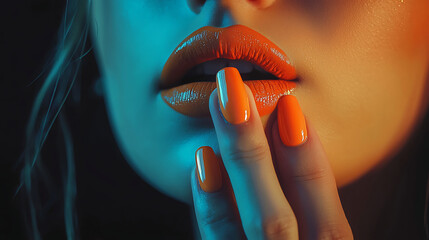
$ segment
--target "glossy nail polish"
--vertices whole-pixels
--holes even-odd
[[[203,146],[198,149],[195,154],[196,164],[196,169],[200,185],[202,189],[206,192],[214,192],[220,190],[222,186],[222,178],[220,169],[217,157],[214,152],[212,148],[207,146]]]
[[[244,122],[248,120],[250,116],[250,110],[248,98],[243,81],[238,70],[233,67],[226,67],[219,71],[216,76],[217,89],[219,98],[219,102],[222,114],[227,121],[232,124],[239,124]]]
[[[303,143],[307,140],[307,129],[305,119],[298,102],[295,96],[291,95],[287,95],[280,98],[277,106],[278,110],[278,123],[279,133],[282,141],[284,145],[289,146],[297,146]]]

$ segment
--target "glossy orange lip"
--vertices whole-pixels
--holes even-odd
[[[249,28],[242,25],[234,25],[224,28],[218,28],[207,26],[199,29],[183,40],[176,48],[170,56],[165,65],[161,75],[160,84],[162,90],[161,95],[165,102],[176,111],[189,116],[198,117],[209,116],[208,103],[210,94],[216,87],[215,78],[210,82],[194,82],[181,85],[181,80],[188,71],[195,66],[204,62],[220,58],[232,60],[244,60],[259,66],[279,79],[245,81],[254,94],[260,116],[271,113],[274,109],[279,98],[283,95],[290,94],[296,86],[295,82],[286,80],[292,80],[296,79],[296,73],[295,69],[284,52],[273,43],[261,34]]]

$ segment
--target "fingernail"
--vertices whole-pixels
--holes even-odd
[[[196,160],[196,169],[199,180],[199,183],[202,189],[206,192],[214,192],[219,190],[222,186],[222,178],[220,169],[217,157],[214,152],[212,148],[207,146],[204,146],[199,148],[196,152],[195,156]]]
[[[233,67],[227,67],[222,69],[218,72],[216,76],[217,88],[219,98],[219,102],[222,114],[227,121],[232,124],[239,124],[244,122],[248,120],[250,116],[250,110],[248,98],[243,81],[238,70]]]
[[[278,104],[278,126],[281,139],[284,145],[289,146],[297,146],[305,142],[307,138],[307,129],[305,119],[298,102],[295,96],[291,95],[287,95],[280,98]]]

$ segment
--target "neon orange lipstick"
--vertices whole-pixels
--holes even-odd
[[[297,76],[296,71],[289,59],[283,51],[263,35],[243,25],[234,25],[225,28],[205,27],[197,30],[182,41],[173,52],[165,64],[160,78],[161,96],[168,105],[178,112],[189,116],[198,117],[209,116],[208,103],[210,93],[216,88],[215,73],[198,78],[201,74],[191,80],[187,79],[190,71],[196,71],[196,67],[211,61],[222,59],[231,61],[227,63],[233,65],[235,60],[244,61],[252,65],[259,71],[264,71],[273,77],[267,79],[265,75],[248,80],[243,76],[244,81],[250,88],[254,94],[259,114],[263,116],[272,112],[281,96],[290,94],[296,86],[295,80]],[[229,66],[219,66],[219,70]]]

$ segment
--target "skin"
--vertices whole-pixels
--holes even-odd
[[[196,183],[192,184],[196,214],[201,235],[203,239],[238,239],[244,235],[249,239],[353,239],[352,233],[342,208],[333,174],[322,146],[311,124],[307,124],[309,128],[309,137],[305,142],[299,145],[288,146],[280,138],[278,122],[274,122],[271,133],[267,140],[259,114],[251,114],[257,112],[256,106],[251,90],[247,89],[250,108],[250,118],[243,123],[233,124],[225,120],[225,113],[219,111],[218,93],[212,93],[210,100],[210,111],[216,131],[223,164],[226,170],[223,174],[224,189],[214,192],[202,191]],[[268,139],[272,140],[271,144],[273,151],[269,149]],[[237,201],[232,200],[232,191]],[[298,109],[294,114],[300,114]]]
[[[156,88],[160,73],[167,58],[180,41],[195,30],[206,25],[225,27],[234,24],[245,25],[263,34],[281,48],[295,64],[300,80],[295,93],[304,114],[325,152],[338,187],[345,187],[386,163],[399,151],[408,138],[417,122],[425,114],[427,101],[424,97],[427,81],[429,61],[429,2],[425,0],[400,0],[302,1],[293,0],[249,1],[208,1],[201,7],[197,1],[178,1],[106,0],[93,2],[93,41],[103,79],[106,100],[111,122],[117,141],[130,164],[141,176],[159,190],[181,201],[192,202],[189,174],[195,166],[194,153],[201,146],[211,146],[217,154],[221,152],[212,119],[189,118],[174,111],[165,104]]]

